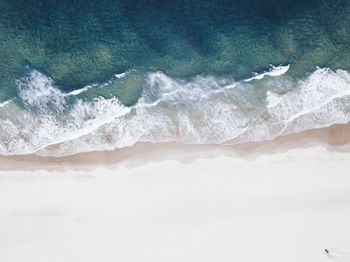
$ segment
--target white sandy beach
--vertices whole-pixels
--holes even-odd
[[[47,169],[45,165],[25,171],[19,163],[18,169],[5,170],[9,163],[2,159],[0,177],[0,262],[39,262],[140,261],[144,262],[185,261],[299,261],[350,261],[350,204],[350,153],[331,150],[319,144],[306,147],[298,147],[247,157],[240,157],[228,154],[221,148],[214,148],[186,150],[175,149],[141,153],[114,165],[97,165],[93,168],[58,166]],[[325,247],[335,253],[330,256],[324,253]]]

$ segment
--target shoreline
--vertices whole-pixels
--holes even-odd
[[[304,148],[315,146],[320,146],[325,148],[330,151],[345,152],[350,152],[350,124],[338,124],[330,127],[310,130],[278,137],[270,141],[256,142],[248,142],[240,144],[230,145],[202,145],[184,144],[176,142],[170,142],[152,143],[140,142],[130,147],[123,148],[110,151],[98,151],[82,153],[69,156],[59,157],[45,157],[32,154],[28,155],[12,156],[0,156],[0,171],[29,170],[60,170],[65,171],[68,167],[78,170],[88,170],[99,167],[114,168],[125,165],[130,167],[141,165],[148,162],[154,162],[166,160],[177,160],[181,162],[191,162],[201,158],[213,158],[219,155],[224,155],[242,159],[251,160],[261,156],[286,152],[291,149]]]
[[[78,162],[74,158],[71,162],[17,161],[11,163],[17,167],[6,171],[0,171],[0,260],[8,262],[23,261],[47,262],[51,260],[73,262],[80,261],[103,262],[130,261],[156,262],[231,261],[307,262],[312,261],[326,262],[333,258],[339,261],[348,261],[348,254],[343,257],[337,254],[347,254],[350,249],[350,209],[349,152],[338,145],[342,140],[332,140],[333,145],[326,146],[316,141],[314,132],[312,138],[308,143],[307,134],[301,139],[282,138],[271,143],[242,146],[237,152],[228,147],[189,147],[178,145],[138,146],[129,150],[112,154],[92,154]],[[348,130],[343,127],[324,130],[318,134],[325,140]],[[325,249],[332,251],[326,255]],[[117,155],[120,162],[114,160]]]
[[[8,262],[23,261],[47,262],[51,260],[72,262],[81,261],[131,261],[155,262],[232,261],[308,262],[313,261],[326,262],[333,258],[339,261],[348,261],[350,246],[349,207],[350,199],[349,124],[282,137],[270,142],[245,144],[238,146],[188,146],[174,143],[164,144],[140,144],[128,149],[79,155],[62,159],[49,159],[30,156],[0,160],[0,245],[1,249],[0,260]],[[332,251],[325,254],[325,249]]]

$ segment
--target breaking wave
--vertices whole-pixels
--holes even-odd
[[[62,92],[50,78],[35,70],[17,81],[18,97],[0,105],[0,154],[5,155],[34,154],[46,156],[62,156],[91,151],[108,150],[130,146],[138,142],[162,142],[175,141],[191,144],[234,144],[252,141],[270,140],[276,137],[309,129],[326,127],[339,123],[347,123],[350,119],[350,74],[344,70],[333,71],[327,68],[318,68],[304,80],[296,80],[286,74],[289,66],[274,67],[269,71],[245,80],[237,81],[229,77],[198,76],[188,80],[172,78],[161,72],[154,72],[143,75],[143,93],[135,105],[128,107],[123,105],[116,97],[106,98],[99,96],[92,98],[83,95],[91,89],[103,89],[108,83],[92,85],[69,93]],[[119,74],[114,76],[114,81],[122,81],[128,74]]]

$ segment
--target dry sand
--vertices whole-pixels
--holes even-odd
[[[63,261],[67,262],[110,261],[183,261],[299,261],[350,261],[350,159],[348,144],[350,140],[349,124],[320,130],[314,130],[277,139],[271,142],[247,144],[233,147],[213,146],[187,146],[176,144],[163,144],[159,145],[141,144],[131,148],[109,152],[90,153],[59,159],[31,156],[0,158],[0,260],[5,262],[22,261],[32,262]],[[332,252],[329,256],[324,251],[325,247]]]

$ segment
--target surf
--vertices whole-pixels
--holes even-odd
[[[279,76],[285,74],[289,70],[290,66],[290,64],[289,64],[285,66],[280,65],[278,66],[270,65],[270,67],[269,71],[260,73],[254,73],[254,76],[250,78],[246,79],[244,79],[245,82],[249,82],[254,80],[258,80],[262,79],[267,76]]]
[[[230,145],[253,141],[266,141],[277,137],[310,129],[327,127],[336,124],[350,122],[350,114],[347,109],[350,97],[350,74],[345,70],[340,69],[333,71],[327,68],[318,68],[304,79],[294,79],[288,75],[289,66],[274,67],[276,71],[272,74],[261,73],[264,77],[257,78],[252,81],[236,80],[231,76],[198,75],[188,79],[171,77],[161,71],[145,73],[134,72],[120,77],[114,76],[106,82],[96,83],[73,92],[63,92],[51,78],[36,70],[17,80],[18,97],[0,108],[0,155],[11,155],[34,154],[45,156],[63,156],[92,151],[111,150],[131,146],[138,142],[150,142],[154,143],[174,141],[189,144],[223,144]],[[104,97],[106,89],[110,91],[116,81],[127,81],[137,73],[142,79],[142,92],[136,104],[129,106],[124,105],[116,96]]]

